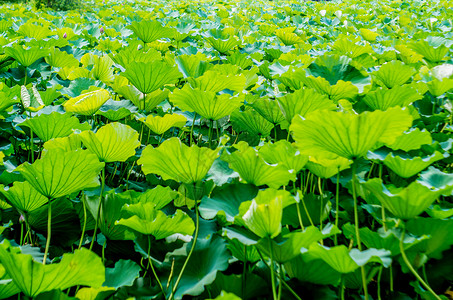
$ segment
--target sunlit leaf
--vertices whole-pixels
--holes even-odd
[[[91,116],[93,114],[111,97],[108,91],[104,89],[96,89],[96,90],[84,93],[74,98],[69,99],[64,105],[65,109],[69,112],[73,112],[78,114]]]

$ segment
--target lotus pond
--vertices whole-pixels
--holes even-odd
[[[313,2],[291,1],[159,1],[94,1],[78,11],[33,10],[31,6],[12,4],[0,6],[0,299],[420,299],[451,299],[453,280],[453,178],[452,137],[453,61],[453,1],[375,1]]]

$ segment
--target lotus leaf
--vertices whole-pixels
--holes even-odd
[[[74,68],[79,66],[79,61],[72,55],[60,50],[56,48],[54,48],[50,50],[50,55],[45,57],[46,62],[51,66],[53,67],[60,68],[68,67],[70,68]]]
[[[127,85],[121,87],[118,91],[122,96],[129,100],[138,108],[142,109],[144,105],[143,104],[143,100],[145,104],[145,111],[150,111],[155,108],[155,107],[166,99],[170,91],[166,89],[162,90],[158,89],[151,93],[146,95],[142,94],[138,89],[131,85]]]
[[[428,131],[424,130],[420,130],[419,128],[411,128],[402,135],[398,136],[393,143],[388,143],[385,145],[394,150],[402,150],[407,152],[413,150],[419,149],[423,145],[432,144],[432,139],[431,135]]]
[[[226,89],[237,92],[242,92],[246,84],[246,80],[245,76],[241,74],[237,75],[231,74],[222,74],[219,72],[208,70],[201,76],[194,79],[188,78],[188,81],[194,89],[198,89],[202,91],[207,91],[217,93]]]
[[[51,112],[53,113],[47,114],[43,114],[36,116],[21,123],[21,126],[25,126],[30,128],[44,143],[52,139],[57,138],[66,137],[70,135],[74,130],[78,130],[83,131],[88,130],[92,127],[87,123],[80,123],[78,119],[69,113]]]
[[[24,48],[23,46],[16,43],[11,47],[4,47],[4,53],[12,57],[22,65],[25,67],[29,67],[32,64],[39,59],[48,55],[48,50],[44,49],[40,49],[39,47],[32,47],[28,49]]]
[[[16,168],[31,185],[43,195],[50,199],[54,198],[58,198],[86,188],[90,188],[99,186],[99,181],[97,177],[100,171],[104,167],[104,163],[99,162],[96,155],[92,154],[85,150],[65,151],[61,149],[51,149],[40,159],[36,160],[33,164],[25,163]]]
[[[123,260],[121,259],[115,263],[114,268],[106,268],[106,272],[105,276],[106,276],[103,286],[118,288],[125,286],[132,286],[135,279],[139,277],[140,271],[140,266],[134,262],[130,260]]]
[[[229,163],[230,168],[237,172],[245,182],[253,184],[257,186],[266,185],[272,188],[278,188],[283,185],[287,185],[290,179],[291,181],[294,174],[289,173],[287,169],[282,165],[271,165],[265,162],[254,148],[248,146],[247,142],[240,142],[234,146],[238,150],[232,153],[223,152],[221,159]]]
[[[422,97],[415,88],[408,85],[404,85],[402,86],[396,86],[390,89],[383,87],[377,89],[377,90],[367,93],[363,100],[366,104],[374,110],[380,110],[384,111],[389,108],[397,106],[404,107],[422,98]]]
[[[106,162],[121,161],[125,161],[131,156],[135,155],[135,149],[140,146],[139,135],[136,131],[127,125],[116,122],[102,126],[96,133],[88,130],[80,133],[79,135],[83,143],[87,148],[98,156],[99,160]]]
[[[270,197],[267,202],[268,203],[257,204],[257,201],[253,200],[249,208],[242,218],[244,219],[245,226],[255,234],[262,238],[274,238],[281,233],[281,222],[283,210],[283,200],[281,196],[278,196],[272,199]]]
[[[31,255],[21,254],[18,248],[12,248],[8,241],[4,241],[0,246],[0,255],[3,266],[11,277],[18,288],[28,297],[34,297],[43,292],[50,291],[54,289],[65,289],[73,286],[80,285],[95,287],[100,287],[105,280],[105,268],[99,256],[84,248],[75,251],[73,255],[69,253],[64,254],[60,262],[56,264],[44,265],[33,260]]]
[[[428,188],[435,191],[439,191],[439,190],[443,191],[443,195],[448,196],[453,188],[453,174],[449,173],[445,173],[433,167],[429,167],[426,171],[422,172],[420,175],[419,183]]]
[[[77,134],[72,134],[68,136],[60,138],[54,138],[44,143],[43,147],[45,151],[56,148],[61,149],[67,152],[79,149],[83,148],[82,147],[82,141],[79,135]]]
[[[428,37],[426,40],[418,41],[410,44],[409,47],[410,48],[421,55],[429,61],[432,62],[438,62],[442,60],[448,53],[449,49],[440,38],[436,42],[436,37]]]
[[[286,119],[285,118],[280,109],[277,101],[262,97],[253,102],[252,106],[260,115],[273,124],[277,124],[282,122]]]
[[[235,110],[231,115],[231,121],[235,130],[240,131],[245,131],[249,133],[254,136],[262,136],[264,137],[269,136],[270,132],[274,126],[273,124],[268,121],[257,112],[253,109],[247,109],[244,111]]]
[[[111,97],[108,91],[104,89],[96,89],[96,90],[84,93],[76,97],[69,99],[64,105],[66,111],[75,113],[83,115],[91,115],[98,111],[101,106]]]
[[[13,186],[6,190],[0,189],[0,193],[2,193],[15,208],[22,212],[28,212],[38,208],[47,203],[48,199],[42,195],[34,188],[27,182],[15,182]]]
[[[177,138],[170,138],[162,143],[159,147],[155,148],[149,145],[143,151],[141,157],[136,163],[143,164],[142,169],[145,174],[153,173],[162,176],[163,180],[171,179],[188,184],[197,182],[203,179],[218,155],[218,151],[205,148],[201,148],[194,145],[190,148],[184,144]]]
[[[398,175],[404,178],[408,178],[417,174],[426,168],[433,163],[440,160],[444,159],[444,155],[438,151],[436,151],[431,155],[423,157],[414,157],[403,155],[396,155],[392,153],[389,153],[383,162],[388,167]]]
[[[397,86],[400,86],[406,83],[416,72],[414,68],[403,63],[404,62],[393,60],[395,61],[388,62],[382,65],[380,69],[372,74],[378,81],[388,88],[393,88]]]
[[[131,101],[125,100],[115,101],[110,98],[96,113],[97,115],[101,115],[107,118],[112,121],[117,121],[123,119],[128,116],[138,111]]]
[[[180,55],[175,58],[175,61],[178,66],[180,71],[184,76],[184,78],[193,77],[191,78],[196,78],[201,76],[213,66],[208,62],[209,60],[205,54],[198,53],[194,55],[185,55],[187,54]]]
[[[243,101],[243,96],[235,96],[233,97],[228,94],[216,95],[216,93],[211,91],[204,91],[197,88],[193,89],[189,85],[185,85],[182,89],[173,91],[169,98],[172,103],[181,109],[187,111],[195,112],[205,118],[211,120],[218,120],[231,114],[232,112],[240,107]]]
[[[317,157],[324,156],[339,156],[353,160],[357,158],[362,157],[379,142],[383,142],[392,143],[400,135],[411,126],[412,118],[407,110],[396,108],[383,111],[367,112],[357,115],[326,111],[316,111],[311,113],[304,119],[300,117],[295,117],[290,128],[293,133],[296,143],[302,154],[312,155]]]
[[[179,78],[182,77],[181,74],[176,66],[172,66],[165,62],[156,60],[157,61],[145,62],[132,62],[126,67],[126,71],[122,73],[122,76],[126,77],[139,91],[145,94],[149,94],[163,87],[164,85],[176,83]]]
[[[302,155],[300,153],[292,144],[284,140],[280,140],[273,144],[267,143],[261,147],[260,147],[258,152],[261,157],[269,164],[281,164],[289,170],[293,170],[293,172],[298,173],[305,165],[308,161],[308,156]]]
[[[337,271],[322,259],[313,258],[308,255],[308,253],[304,253],[284,264],[285,269],[287,272],[290,278],[296,278],[301,281],[306,282],[310,282],[316,284],[327,284],[338,285],[341,277],[341,273]]]
[[[140,22],[133,21],[129,27],[144,43],[150,43],[161,38],[171,38],[174,33],[174,29],[162,26],[160,22],[155,20],[151,21],[152,20],[144,20]]]
[[[277,99],[280,105],[281,110],[286,120],[291,123],[293,119],[296,115],[300,115],[303,117],[312,112],[318,110],[336,110],[337,106],[330,100],[324,95],[319,94],[312,89],[302,89],[293,93]]]
[[[195,229],[195,226],[193,221],[187,214],[180,210],[177,210],[174,216],[168,216],[160,210],[156,209],[153,203],[148,202],[148,203],[127,204],[123,209],[133,216],[126,219],[123,218],[116,222],[116,224],[123,225],[141,233],[147,235],[152,235],[157,240],[166,238],[174,234],[192,235]]]
[[[385,186],[380,179],[376,178],[368,181],[362,184],[364,188],[370,191],[384,206],[387,209],[395,216],[402,219],[410,219],[416,217],[427,209],[445,190],[445,189],[432,190],[422,184],[418,181],[412,182],[408,187],[402,188],[397,188],[393,186]]]

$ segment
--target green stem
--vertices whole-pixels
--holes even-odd
[[[362,251],[362,247],[361,243],[359,227],[358,208],[358,202],[356,192],[356,162],[354,162],[352,166],[352,188],[354,204],[354,211],[355,231],[357,240],[357,244],[359,251]],[[365,300],[368,300],[368,293],[366,275],[365,267],[361,265],[361,273],[363,289]]]
[[[340,298],[341,300],[345,300],[345,290],[344,277],[342,273],[341,277],[340,290]]]
[[[198,204],[196,198],[195,201],[195,206],[196,220],[196,224],[195,233],[193,241],[192,246],[185,261],[179,274],[176,281],[168,300],[172,300],[181,279],[184,271],[192,254],[193,253],[197,242],[199,231],[199,217]]]
[[[190,146],[192,146],[194,142],[193,139],[193,132],[195,121],[196,121],[197,113],[194,113],[193,121],[190,132]]]
[[[338,172],[336,178],[336,189],[335,204],[336,206],[335,211],[336,209],[335,216],[335,225],[338,229],[339,221],[339,193],[340,187],[339,183],[340,175],[340,171],[338,167]],[[334,245],[337,246],[338,244],[338,239],[336,234],[334,237]]]
[[[268,237],[268,243],[270,255],[271,263],[270,270],[272,290],[273,298],[275,300],[277,300],[276,287],[274,272],[274,268],[273,251],[272,246],[271,239],[272,238]]]
[[[87,221],[87,217],[86,204],[84,198],[84,194],[82,190],[82,194],[81,199],[83,207],[84,215],[84,221],[83,225],[82,232],[79,244],[78,249],[81,249],[84,237],[84,236],[86,229]]]
[[[302,205],[303,203],[304,210],[308,218],[311,225],[312,226],[314,226],[314,223],[310,215],[307,207],[304,200],[304,198],[302,195],[301,199]]]
[[[31,158],[32,164],[34,161],[34,142],[33,144],[34,137],[33,130],[30,130],[30,144]]]
[[[97,216],[93,235],[89,250],[92,250],[96,237],[96,233],[99,226],[99,223],[101,219],[101,211],[104,205],[105,205],[104,200],[105,178],[105,169],[104,167],[101,171],[101,187],[100,200],[98,205]]]
[[[102,261],[104,265],[105,263],[105,250],[107,239],[105,239],[104,243],[103,243],[101,255],[102,255]]]
[[[300,210],[299,203],[296,203],[296,207],[298,218],[301,228],[302,231],[305,231],[305,228],[303,224]]]
[[[247,247],[248,246],[244,245],[244,255],[245,261],[243,262],[243,266],[242,283],[242,299],[245,299],[246,297],[246,280],[247,262]]]
[[[393,269],[391,265],[389,269],[390,285],[390,291],[393,292],[394,290],[393,274]]]
[[[278,296],[278,300],[281,300],[282,290],[283,275],[282,277],[283,270],[281,262],[279,265],[279,285]]]
[[[427,290],[432,294],[435,299],[440,300],[442,299],[431,289],[431,288],[423,279],[417,272],[408,259],[405,252],[403,242],[405,234],[405,229],[403,229],[399,243],[399,246],[400,250],[403,260],[408,268],[413,274],[417,279],[425,288]]]
[[[212,139],[213,120],[210,120],[210,126],[208,132],[208,137],[209,149],[211,149],[212,143]]]
[[[43,261],[43,265],[45,265],[50,245],[51,233],[51,199],[49,199],[48,206],[48,213],[47,232],[47,236],[45,249]]]
[[[150,235],[147,236],[148,240],[148,253],[147,251],[148,258],[148,262],[152,270],[154,276],[161,290],[164,297],[165,299],[165,293],[163,287],[159,278],[154,268],[150,254],[151,244],[151,240]]]
[[[383,267],[381,266],[379,270],[378,276],[377,279],[377,296],[378,300],[379,300],[383,299],[381,297],[381,278],[383,271]]]
[[[20,238],[20,243],[21,247],[24,243],[23,244],[24,240],[24,235],[23,237],[24,233],[24,223],[21,223],[21,227]]]
[[[323,227],[323,212],[324,208],[323,197],[323,193],[321,181],[321,177],[318,177],[318,187],[320,195],[321,202],[320,209],[320,213],[319,222],[320,231],[322,231]],[[323,242],[322,238],[320,241],[321,245],[324,245]]]

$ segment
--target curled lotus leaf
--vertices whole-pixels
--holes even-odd
[[[90,116],[94,114],[105,102],[110,99],[110,95],[108,91],[104,89],[99,89],[84,93],[74,98],[69,99],[64,105],[65,111],[73,112],[78,114]]]
[[[163,117],[150,115],[144,120],[144,124],[149,128],[156,134],[160,135],[164,133],[174,126],[179,128],[184,127],[188,119],[182,115],[176,114],[165,114]]]

